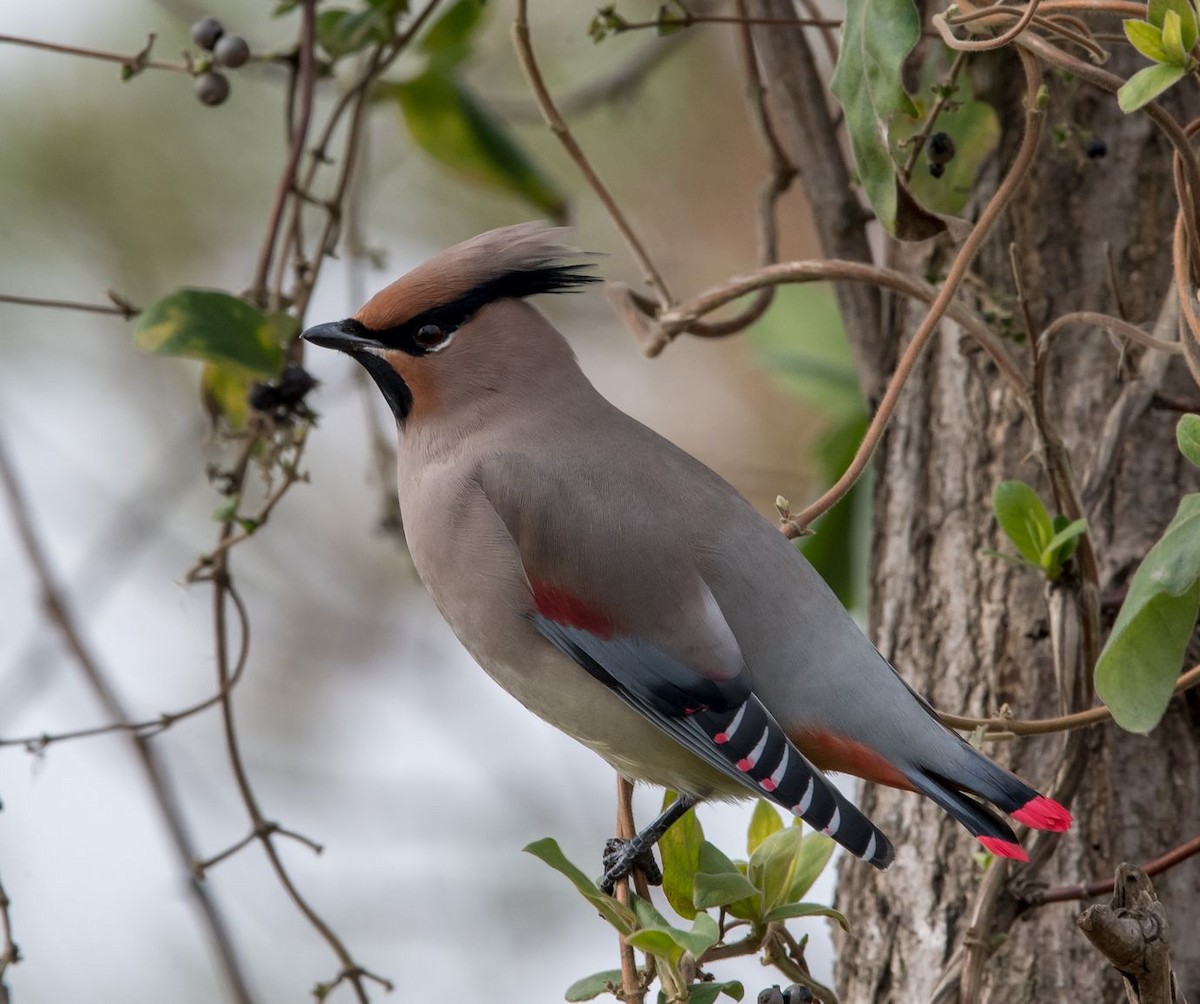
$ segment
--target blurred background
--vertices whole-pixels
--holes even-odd
[[[397,1000],[555,1001],[575,978],[618,965],[615,937],[566,883],[520,848],[550,834],[590,873],[614,827],[614,774],[600,759],[526,713],[469,661],[424,594],[395,535],[380,529],[384,492],[371,457],[367,418],[391,426],[377,393],[364,394],[350,361],[318,351],[306,363],[322,384],[309,400],[321,416],[304,461],[312,483],[298,485],[233,561],[253,626],[251,658],[235,699],[246,764],[267,817],[324,845],[320,858],[296,842],[279,845],[298,885],[365,966],[398,982]],[[133,348],[130,323],[114,317],[0,304],[0,432],[70,605],[132,714],[143,718],[191,704],[215,691],[209,588],[184,584],[186,570],[214,541],[219,496],[204,472],[229,449],[213,438],[198,392],[199,363],[148,356]],[[184,285],[239,291],[247,287],[284,157],[281,72],[271,66],[242,69],[224,106],[202,107],[185,75],[148,72],[122,84],[117,65],[0,43],[0,292],[103,303],[106,288],[142,306]],[[57,743],[39,754],[0,748],[0,869],[23,959],[5,978],[20,1004],[76,1001],[214,1001],[222,992],[203,932],[126,738],[112,736]],[[579,140],[630,215],[675,294],[689,295],[755,265],[754,202],[768,163],[747,117],[735,36],[713,25],[666,37],[635,31],[596,44],[587,36],[592,6],[533,2],[533,34],[551,90],[565,96],[665,47],[647,78],[570,118]],[[854,379],[828,291],[810,287],[786,291],[751,333],[718,342],[683,339],[648,361],[598,290],[538,303],[569,337],[590,377],[611,400],[715,468],[771,518],[776,495],[807,501],[840,466],[861,422]],[[371,108],[365,163],[357,186],[361,239],[381,260],[346,254],[325,267],[307,321],[345,317],[376,289],[442,247],[487,229],[544,215],[512,193],[456,174],[415,143],[395,103]],[[104,718],[41,609],[38,590],[5,511],[0,527],[0,739],[103,724]],[[176,58],[196,17],[214,13],[261,53],[294,44],[298,16],[270,17],[271,4],[48,0],[34,4],[0,3],[0,33],[132,54],[157,32],[156,57]],[[211,870],[206,880],[230,921],[253,986],[264,1000],[301,1000],[338,965],[281,890],[254,845]],[[579,247],[605,252],[604,277],[636,284],[640,277],[607,217],[535,114],[510,45],[511,5],[492,2],[462,77],[567,197]],[[200,853],[214,855],[249,832],[213,712],[180,722],[156,739]],[[853,605],[863,563],[862,505],[842,510],[815,540],[820,566]],[[733,857],[744,856],[750,805],[701,808],[706,835]],[[817,250],[799,186],[780,203],[783,258],[813,256]],[[795,921],[817,978],[831,978],[826,921]],[[783,977],[749,959],[719,964],[718,978],[744,980],[749,998]],[[662,793],[638,792],[639,820],[655,813]],[[399,81],[419,70],[404,57],[388,75]],[[627,3],[622,14],[652,17],[656,5]],[[831,896],[832,868],[810,898]]]

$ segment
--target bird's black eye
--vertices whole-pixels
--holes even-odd
[[[414,338],[418,345],[426,349],[432,349],[441,346],[447,339],[449,333],[439,325],[433,324],[423,324],[416,332]]]

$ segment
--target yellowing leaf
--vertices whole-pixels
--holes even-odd
[[[288,326],[294,330],[295,320],[282,315],[263,314],[243,301],[224,292],[184,288],[150,305],[139,317],[133,333],[135,345],[144,351],[162,355],[179,355],[202,360],[226,368],[233,367],[248,375],[263,378],[273,376],[281,368],[283,357],[281,342],[286,338]]]
[[[920,21],[912,0],[847,0],[841,46],[830,89],[842,105],[859,178],[880,222],[890,232],[896,232],[899,196],[896,166],[884,137],[891,118],[899,113],[915,117],[916,109],[902,84],[902,64],[920,37]]]

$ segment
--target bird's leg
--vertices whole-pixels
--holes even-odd
[[[662,874],[652,854],[652,848],[672,825],[686,813],[696,802],[695,798],[681,794],[660,815],[641,831],[629,839],[613,838],[607,842],[602,860],[605,872],[600,884],[601,891],[611,895],[616,882],[625,877],[636,867],[642,867],[650,884],[659,885],[662,881]]]

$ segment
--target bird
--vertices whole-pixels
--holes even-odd
[[[308,327],[304,340],[348,355],[367,370],[396,419],[398,500],[412,562],[442,616],[478,664],[528,710],[593,749],[627,779],[659,785],[679,793],[675,803],[605,862],[605,889],[629,871],[675,820],[700,800],[760,797],[777,804],[877,869],[888,868],[896,855],[891,841],[825,775],[839,771],[930,798],[997,857],[1029,860],[1014,832],[993,808],[1030,827],[1064,832],[1073,822],[1069,811],[978,751],[945,725],[872,644],[792,541],[710,468],[612,405],[588,381],[565,337],[528,300],[531,296],[572,292],[597,282],[592,257],[569,246],[569,232],[535,222],[495,229],[447,249],[386,286],[349,318]]]

